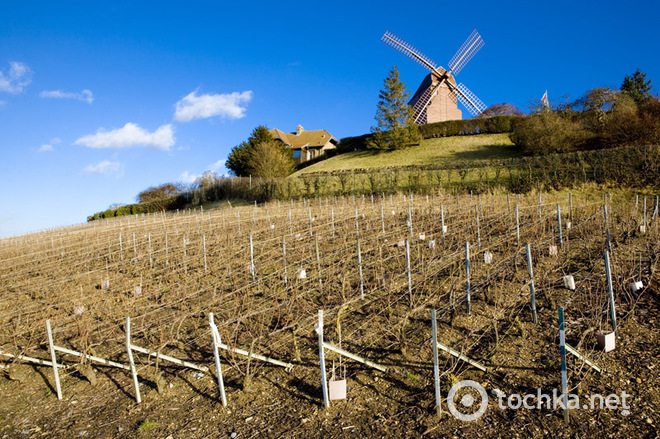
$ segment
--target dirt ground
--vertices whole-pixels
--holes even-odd
[[[485,199],[485,212],[475,218],[474,199],[450,199],[453,211],[448,223],[462,233],[444,237],[433,202],[421,200],[415,215],[415,237],[405,221],[411,216],[405,197],[386,223],[381,210],[362,200],[360,224],[350,199],[330,210],[319,205],[313,233],[310,206],[296,207],[298,229],[293,229],[287,210],[243,209],[243,229],[252,224],[251,235],[226,233],[224,211],[182,216],[131,218],[130,223],[106,222],[53,238],[45,234],[30,255],[17,243],[6,243],[0,274],[1,348],[49,359],[44,322],[52,318],[56,343],[126,364],[124,317],[133,316],[132,343],[208,367],[206,374],[134,352],[143,402],[137,404],[131,374],[125,370],[102,365],[81,365],[79,358],[59,353],[58,360],[69,367],[61,373],[63,400],[57,400],[52,367],[2,360],[0,372],[0,438],[174,438],[513,437],[657,437],[660,420],[660,385],[658,380],[660,295],[657,276],[659,220],[644,234],[639,233],[637,209],[630,204],[614,205],[616,216],[611,216],[613,278],[617,308],[616,350],[606,353],[596,348],[596,330],[610,328],[603,256],[605,245],[601,205],[591,202],[569,216],[574,223],[558,256],[549,255],[549,246],[557,242],[554,211],[545,207],[543,220],[534,198],[527,199],[519,244],[508,198]],[[565,423],[563,410],[546,407],[533,396],[524,400],[536,408],[501,408],[498,402],[528,395],[560,393],[561,380],[557,307],[566,311],[566,342],[604,370],[600,374],[575,356],[567,355],[569,392],[580,398],[580,408],[593,395],[628,395],[625,407],[570,410],[570,421]],[[348,398],[323,405],[316,326],[317,310],[325,310],[325,340],[387,368],[385,373],[344,357],[337,373],[346,373]],[[221,351],[228,406],[223,408],[214,367],[207,313],[214,312],[224,342],[295,364],[291,370]],[[455,385],[470,379],[483,387],[489,399],[484,414],[474,421],[456,419],[446,398]],[[437,310],[438,340],[487,367],[487,372],[441,351],[439,355],[441,414],[437,413],[435,401],[431,309]],[[538,324],[532,318],[524,242],[532,242]],[[460,411],[471,415],[484,400],[477,392],[462,390],[451,401]],[[467,314],[463,249],[468,239],[473,244],[471,310]],[[359,297],[362,269],[358,273],[355,237],[364,266],[365,299]],[[290,272],[287,285],[280,266],[284,236]],[[252,232],[259,271],[257,281],[250,274]],[[572,292],[560,285],[565,274],[575,274],[578,289]],[[330,375],[340,356],[326,349],[326,366]],[[630,281],[641,279],[646,287],[640,292],[630,293]],[[399,242],[410,238],[410,261]],[[492,251],[495,263],[485,264],[485,251]],[[412,266],[412,282],[406,276],[407,260]],[[103,279],[111,279],[112,289],[102,288]],[[301,267],[309,269],[305,280],[299,277]],[[75,314],[81,303],[85,313]]]
[[[549,349],[542,339],[553,334],[537,334],[531,322],[521,323],[502,336],[498,350],[487,363],[493,370],[488,373],[465,367],[455,379],[472,379],[483,385],[489,394],[488,408],[482,417],[472,422],[454,419],[443,402],[443,413],[439,418],[435,412],[432,364],[412,364],[394,350],[381,363],[395,366],[384,374],[351,362],[347,375],[347,400],[332,401],[329,409],[323,407],[318,370],[295,366],[291,373],[277,367],[264,367],[245,390],[239,377],[228,375],[226,379],[228,407],[221,406],[215,376],[168,366],[163,368],[166,387],[160,394],[154,381],[141,380],[143,403],[136,405],[129,374],[106,367],[97,367],[97,383],[93,386],[81,375],[67,376],[62,383],[64,398],[61,402],[55,397],[52,371],[50,367],[21,365],[8,371],[0,382],[0,438],[74,437],[123,438],[135,437],[184,438],[227,437],[241,438],[274,437],[543,437],[657,437],[660,420],[660,391],[657,378],[658,359],[660,355],[659,320],[660,305],[657,295],[648,290],[634,310],[620,317],[616,350],[598,356],[596,362],[606,370],[601,374],[590,372],[577,389],[570,390],[578,395],[629,393],[629,413],[622,409],[571,410],[569,425],[565,424],[561,410],[500,409],[492,389],[501,389],[506,395],[536,393],[537,387],[547,394],[560,387],[558,349]],[[556,320],[556,310],[540,307],[539,322]],[[569,379],[584,365],[568,355]],[[313,362],[317,355],[312,348],[301,354]],[[577,337],[567,328],[569,345]],[[447,382],[441,392],[445,398],[449,387]],[[442,353],[439,362],[450,361]]]

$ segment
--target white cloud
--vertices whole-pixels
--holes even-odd
[[[245,116],[246,106],[252,99],[252,91],[236,92],[225,94],[206,94],[198,96],[195,90],[176,103],[175,119],[180,122],[188,122],[197,119],[218,116],[231,119],[238,119]]]
[[[221,159],[210,165],[204,173],[200,174],[194,174],[187,171],[183,172],[178,178],[177,181],[187,184],[192,184],[199,180],[205,173],[209,171],[221,177],[228,175],[228,171],[225,165],[226,159]]]
[[[191,184],[198,180],[202,175],[203,174],[192,174],[187,171],[185,171],[178,177],[177,181],[187,184]]]
[[[169,150],[175,143],[173,129],[171,124],[164,125],[160,127],[155,131],[151,133],[133,123],[127,123],[124,127],[106,132],[102,127],[94,134],[81,137],[74,142],[76,144],[98,149],[107,148],[127,148],[139,146],[150,147],[163,150]]]
[[[90,104],[94,101],[93,93],[89,90],[85,89],[78,93],[72,92],[64,92],[60,90],[48,91],[43,91],[40,93],[40,97],[45,98],[56,98],[75,99],[86,102]]]
[[[38,152],[44,152],[53,151],[53,145],[61,143],[61,139],[60,139],[56,137],[56,138],[51,139],[49,143],[43,144],[38,150]]]
[[[106,175],[117,174],[119,177],[122,173],[122,164],[119,162],[113,162],[105,160],[96,164],[85,167],[83,171],[84,173],[89,175],[94,174],[102,174]]]
[[[224,176],[228,175],[228,171],[226,167],[225,168],[226,159],[221,159],[211,165],[208,169],[213,172],[219,175],[220,176]]]
[[[10,62],[10,67],[7,73],[0,71],[0,91],[8,92],[13,94],[17,94],[23,91],[23,90],[31,81],[32,73],[31,69],[26,64],[19,62]]]

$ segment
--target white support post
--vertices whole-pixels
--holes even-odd
[[[439,364],[438,352],[437,335],[437,324],[436,311],[434,307],[431,311],[432,325],[433,358],[434,376],[434,385],[436,405],[436,412],[437,416],[442,416],[441,398],[440,387]]]
[[[558,314],[560,342],[561,379],[562,395],[564,414],[564,420],[567,424],[569,422],[568,401],[567,376],[566,355],[565,333],[564,320],[564,311],[563,307],[558,307]]]
[[[387,367],[379,365],[371,361],[351,353],[347,351],[328,342],[323,343],[324,348],[337,353],[351,359],[383,372],[387,372]]]
[[[48,340],[49,344],[49,348],[56,387],[56,391],[58,400],[62,400],[62,393],[57,362],[55,349],[50,322],[49,318],[46,322],[46,327]]]
[[[446,230],[444,214],[444,205],[441,204],[441,228],[443,240],[444,243],[445,238]]]
[[[211,330],[212,336],[212,344],[213,348],[215,365],[217,374],[217,378],[221,399],[223,406],[227,406],[227,400],[224,385],[224,381],[221,366],[218,348],[218,343],[221,343],[221,340],[219,332],[214,322],[214,318],[213,313],[209,313],[209,322]]]
[[[520,247],[520,230],[519,211],[519,205],[518,202],[515,206],[516,220],[516,230],[517,246]]]
[[[582,355],[575,349],[570,346],[571,345],[566,344],[565,347],[567,352],[571,354],[577,358],[581,360],[586,364],[595,370],[596,372],[601,373],[602,369]]]
[[[239,348],[231,347],[221,342],[217,343],[218,348],[252,358],[253,358],[279,366],[283,367],[289,372],[293,369],[293,364],[263,356],[259,354],[252,353],[246,350]]]
[[[206,244],[205,235],[203,235],[203,244],[204,262],[204,271],[207,272],[207,259],[206,248]]]
[[[331,206],[331,215],[332,233],[332,237],[334,240],[335,236],[335,232],[334,213],[334,206]],[[335,199],[335,203],[336,205],[336,201]]]
[[[530,281],[529,288],[530,286],[531,305],[534,325],[538,323],[537,318],[536,302],[534,280],[530,244],[526,244],[526,256]]]
[[[410,245],[408,240],[405,240],[406,261],[407,273],[407,281],[409,296],[409,301],[411,310],[413,305],[412,286],[411,268],[410,251]]]
[[[153,262],[152,253],[151,236],[149,231],[148,237],[149,255],[150,264],[150,268],[153,269]]]
[[[131,350],[145,354],[151,357],[156,357],[176,364],[182,366],[203,372],[208,372],[208,367],[204,366],[199,366],[195,364],[166,355],[158,353],[159,352],[149,350],[136,345],[131,344]]]
[[[610,262],[609,253],[606,249],[604,252],[605,267],[606,269],[607,287],[608,297],[610,309],[610,315],[612,322],[613,331],[616,332],[617,328],[616,314],[612,283]]]
[[[481,246],[480,233],[480,227],[479,212],[477,206],[475,206],[476,227],[477,229],[477,244],[479,248]]]
[[[466,308],[468,315],[470,312],[471,299],[470,292],[470,258],[469,243],[467,240],[465,243],[465,260],[466,282]]]
[[[319,285],[321,288],[323,284],[321,271],[320,256],[318,241],[318,237],[316,235],[314,236],[315,242],[315,250],[317,266],[317,268]]]
[[[169,259],[168,240],[168,236],[166,232],[165,235],[165,247],[166,263],[166,267],[169,267]]]
[[[256,269],[254,263],[254,262],[253,239],[251,234],[249,237],[250,251],[250,261],[251,259],[250,271],[253,283],[256,282],[256,272],[255,274]]]
[[[562,230],[561,213],[560,206],[558,202],[556,206],[557,210],[557,215],[558,227],[559,237],[560,247],[563,248],[563,241]]]
[[[360,299],[363,300],[365,299],[364,290],[363,277],[362,262],[360,244],[359,239],[357,242],[357,248],[358,264],[360,283],[359,281],[360,295]]]
[[[480,370],[485,371],[483,372],[488,372],[488,368],[477,361],[473,360],[466,356],[438,342],[436,342],[437,347],[447,353],[475,367]]]
[[[45,366],[51,366],[54,364],[49,361],[37,358],[21,355],[15,355],[5,351],[0,351],[0,356],[4,356],[10,358],[17,358],[22,361],[25,361]],[[68,365],[58,365],[58,368],[64,369],[68,369]]]
[[[187,257],[186,240],[185,233],[183,236],[182,242],[183,240],[183,255],[184,271],[187,275]]]
[[[140,393],[138,377],[134,361],[131,344],[131,336],[130,317],[127,316],[126,319],[125,329],[126,337],[125,343],[127,351],[129,362],[131,372],[136,395],[135,395],[137,404],[141,403],[141,397]]]
[[[323,332],[323,310],[318,310],[318,323],[316,329],[318,335],[319,351],[319,355],[321,375],[322,385],[322,390],[325,409],[329,407],[329,400],[327,379],[325,365],[324,349]]]
[[[286,250],[286,246],[285,239],[283,236],[282,241],[283,261],[283,270],[284,282],[285,290],[288,286],[287,267]]]
[[[79,352],[55,345],[54,348],[56,351],[84,358],[96,362],[106,365],[115,367],[130,371],[130,367],[123,364],[102,358],[87,354],[84,354]]]

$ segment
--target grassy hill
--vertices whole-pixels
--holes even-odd
[[[489,134],[423,139],[420,145],[390,152],[366,150],[342,154],[322,161],[296,172],[293,176],[315,173],[326,173],[341,170],[348,170],[389,167],[420,166],[436,165],[453,161],[474,161],[513,158],[521,155],[509,138],[508,132],[500,134]]]

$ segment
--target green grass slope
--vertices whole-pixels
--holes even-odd
[[[521,155],[511,141],[508,133],[502,134],[487,134],[424,139],[419,145],[391,152],[366,150],[342,154],[322,161],[296,172],[293,176],[297,176],[313,173],[325,173],[342,170],[364,169],[373,168],[436,165],[453,161],[471,161],[501,159],[516,157]]]

